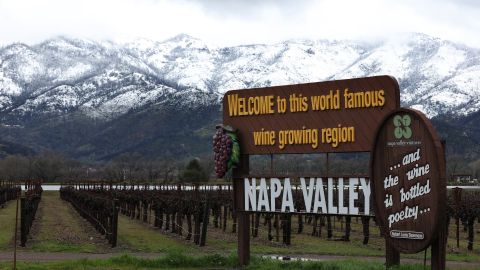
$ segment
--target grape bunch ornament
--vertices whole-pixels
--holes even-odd
[[[237,135],[234,129],[230,126],[216,125],[216,132],[213,138],[213,143],[215,166],[215,170],[217,177],[221,178],[225,176],[226,172],[238,165],[240,158],[240,148]]]

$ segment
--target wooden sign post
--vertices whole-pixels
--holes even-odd
[[[237,219],[237,225],[238,229],[237,236],[238,246],[237,251],[240,265],[248,265],[250,260],[250,217],[248,212],[243,211],[239,210],[244,204],[244,186],[242,181],[236,181],[234,180],[233,184],[234,196],[234,208],[236,213]],[[234,179],[240,179],[249,175],[249,155],[242,155],[241,157],[239,166],[233,170],[232,174]]]
[[[386,261],[387,267],[399,264],[400,260],[400,253],[417,253],[431,246],[432,250],[431,263],[433,269],[445,269],[446,225],[446,184],[444,151],[443,146],[435,130],[429,120],[420,112],[409,109],[399,109],[387,116],[379,128],[376,137],[371,157],[371,172],[375,214],[386,241]]]
[[[238,224],[238,254],[241,265],[248,265],[250,253],[249,242],[249,213],[245,208],[245,178],[249,178],[249,155],[295,154],[357,152],[370,152],[375,136],[375,132],[384,117],[398,108],[400,103],[398,82],[392,77],[386,76],[372,77],[282,86],[228,91],[223,97],[223,125],[236,128],[242,156],[240,163],[233,171],[234,201]],[[269,212],[281,212],[286,210],[269,208]],[[352,180],[352,184],[360,179]],[[268,211],[260,207],[260,211]],[[289,209],[293,213],[296,209]]]

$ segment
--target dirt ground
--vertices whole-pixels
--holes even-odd
[[[33,223],[28,241],[25,250],[67,251],[90,252],[99,252],[109,250],[102,235],[96,232],[92,226],[77,213],[69,203],[61,200],[57,192],[44,192],[36,215],[36,219]]]

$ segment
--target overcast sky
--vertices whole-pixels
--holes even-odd
[[[48,38],[61,35],[94,39],[121,41],[141,37],[162,41],[183,32],[219,46],[253,43],[273,43],[291,38],[326,39],[367,39],[388,37],[397,33],[418,32],[454,41],[461,42],[474,47],[480,47],[480,2],[476,0],[407,0],[399,1],[357,0],[346,1],[336,0],[265,0],[259,1],[249,0],[101,0],[0,0],[0,44],[5,45],[13,42],[36,43]]]

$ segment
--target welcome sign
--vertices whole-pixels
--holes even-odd
[[[223,124],[231,126],[237,129],[240,140],[240,146],[243,154],[308,153],[349,152],[369,152],[375,135],[375,131],[384,117],[391,111],[399,108],[399,89],[397,81],[391,76],[376,76],[363,78],[261,88],[228,91],[223,97]]]
[[[223,123],[237,130],[242,155],[238,166],[232,171],[234,192],[234,207],[237,211],[238,233],[238,254],[241,265],[248,265],[250,250],[250,213],[257,212],[332,215],[370,215],[370,194],[374,199],[375,216],[386,238],[386,266],[399,264],[399,252],[414,253],[432,245],[432,265],[437,269],[445,269],[445,255],[444,219],[446,194],[445,175],[445,165],[443,148],[431,124],[425,116],[417,111],[399,108],[400,100],[398,82],[388,75],[362,78],[262,88],[227,91],[223,99]],[[249,155],[266,154],[302,154],[335,152],[371,152],[370,182],[367,177],[300,177],[296,179],[274,177],[257,178],[250,175]]]
[[[438,223],[445,211],[446,186],[445,177],[445,164],[442,146],[438,136],[427,118],[420,112],[409,109],[401,109],[394,112],[385,119],[379,130],[372,155],[372,161],[371,166],[375,213],[388,241],[399,251],[407,253],[415,253],[427,248],[437,236]]]

